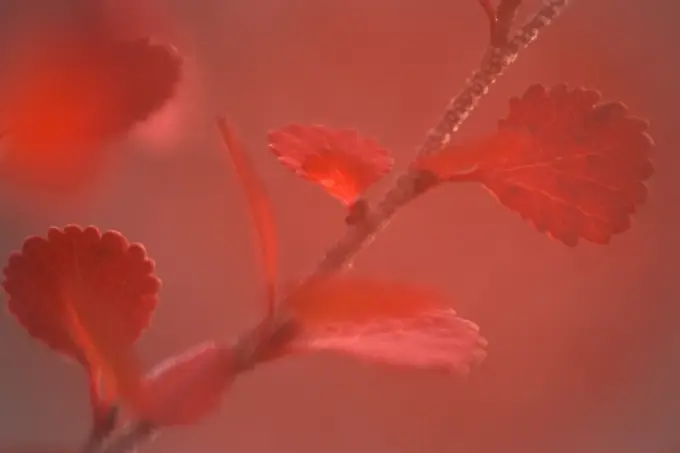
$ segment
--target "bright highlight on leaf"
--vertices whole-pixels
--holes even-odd
[[[445,306],[444,301],[434,293],[406,283],[340,274],[317,279],[294,290],[288,300],[288,306],[298,321],[301,331],[300,335],[293,343],[292,350],[311,352],[325,350],[340,352],[375,362],[396,366],[453,372],[467,372],[470,365],[483,359],[486,340],[480,336],[476,325],[457,316],[453,310]]]
[[[613,235],[629,230],[631,217],[646,199],[647,191],[644,183],[654,172],[649,156],[654,144],[647,132],[647,122],[631,116],[627,107],[620,103],[598,103],[601,95],[595,91],[558,85],[547,91],[542,85],[532,85],[520,99],[511,99],[509,117],[500,121],[498,132],[491,136],[467,143],[449,146],[438,153],[421,159],[415,166],[434,174],[443,181],[480,181],[505,206],[533,223],[537,229],[570,246],[576,245],[580,238],[599,244],[608,243]]]
[[[282,164],[303,178],[320,185],[330,194],[348,206],[352,205],[367,189],[392,170],[393,164],[389,151],[383,148],[374,140],[362,137],[356,131],[347,129],[333,129],[318,125],[309,125],[291,124],[268,133],[269,147]]]
[[[3,286],[9,297],[7,303],[10,312],[31,335],[55,351],[80,362],[89,372],[94,393],[93,410],[97,412],[99,404],[108,404],[117,399],[124,399],[133,406],[140,403],[138,367],[131,347],[147,326],[157,305],[160,281],[154,274],[154,265],[141,245],[128,243],[120,233],[113,231],[102,233],[96,228],[71,225],[62,229],[50,228],[46,238],[32,236],[26,240],[20,252],[12,254],[4,271]]]
[[[344,323],[330,324],[325,328],[310,331],[294,343],[293,348],[308,352],[321,351],[337,352],[364,360],[380,364],[405,368],[418,369],[456,374],[468,374],[471,365],[479,363],[485,358],[487,342],[479,333],[478,328],[474,323],[458,317],[452,309],[434,309],[417,314],[411,318],[381,319],[366,323]]]
[[[278,275],[277,261],[278,257],[277,233],[273,210],[269,196],[264,186],[237,137],[235,132],[225,119],[218,117],[217,122],[224,143],[248,199],[249,206],[259,238],[259,243],[265,272],[268,302],[268,312],[271,313],[274,308]]]
[[[2,155],[2,176],[20,185],[68,193],[81,189],[95,177],[105,154],[104,147],[128,133],[135,124],[145,120],[154,112],[160,109],[173,95],[179,81],[181,61],[174,49],[145,40],[122,41],[97,39],[87,42],[82,37],[69,39],[50,36],[49,39],[29,42],[9,64],[7,90],[3,96],[2,110],[3,128],[7,129],[6,145]]]

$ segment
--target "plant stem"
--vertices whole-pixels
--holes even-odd
[[[535,14],[503,45],[491,43],[484,54],[479,69],[474,72],[461,92],[450,101],[438,123],[428,133],[424,142],[417,151],[416,158],[436,152],[444,146],[469,116],[499,77],[516,59],[522,50],[536,39],[540,31],[551,23],[567,6],[569,0],[544,0],[543,4]],[[428,190],[422,187],[420,172],[410,170],[396,178],[396,183],[376,206],[368,211],[361,221],[348,227],[344,236],[335,245],[330,248],[309,278],[313,278],[330,273],[338,272],[350,264],[359,252],[372,243],[380,232],[386,227],[400,208]],[[138,421],[125,429],[113,440],[105,445],[92,449],[87,453],[123,453],[133,450],[146,441],[150,440],[157,431],[143,421]],[[511,24],[501,24],[508,31]],[[507,15],[509,21],[513,15]]]

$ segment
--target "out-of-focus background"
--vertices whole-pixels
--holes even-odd
[[[677,1],[577,1],[512,67],[461,131],[459,138],[491,130],[507,110],[507,101],[535,81],[550,85],[561,81],[601,90],[607,100],[623,100],[635,114],[652,120],[651,132],[658,145],[649,200],[636,217],[632,230],[605,247],[582,244],[572,250],[543,236],[495,202],[480,186],[443,187],[407,208],[356,262],[355,271],[404,278],[444,289],[462,315],[477,322],[490,342],[488,359],[466,379],[388,370],[329,355],[292,359],[264,367],[238,381],[226,397],[220,413],[199,426],[166,432],[144,451],[169,453],[202,452],[444,453],[573,452],[662,453],[679,451],[680,336],[675,328],[680,314],[680,209],[677,109],[680,105]],[[51,21],[72,21],[74,27],[87,24],[86,10],[99,3],[129,35],[151,34],[174,43],[186,58],[185,77],[175,102],[116,147],[115,158],[86,200],[40,201],[9,193],[0,197],[0,256],[5,257],[29,234],[42,234],[49,226],[79,223],[114,229],[146,245],[164,282],[162,304],[139,348],[149,365],[205,339],[233,337],[255,319],[263,292],[251,244],[252,232],[242,193],[221,152],[212,116],[223,112],[236,124],[271,191],[278,215],[284,280],[308,271],[343,231],[343,209],[320,190],[292,176],[265,150],[265,131],[290,122],[314,122],[355,128],[392,149],[402,167],[477,63],[488,37],[484,15],[475,0],[277,0],[223,1],[3,0],[0,4],[0,55],[13,41]],[[34,342],[5,311],[0,316],[0,442],[52,442],[75,447],[87,433],[89,417],[84,373]],[[539,0],[526,0],[523,12],[534,10]]]

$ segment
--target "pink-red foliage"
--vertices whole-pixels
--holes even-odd
[[[570,246],[576,245],[580,238],[602,245],[609,242],[612,236],[626,231],[630,226],[630,219],[648,194],[644,183],[654,172],[649,158],[654,143],[646,131],[649,123],[630,115],[627,107],[619,102],[598,103],[601,97],[598,92],[579,88],[569,89],[561,83],[548,90],[537,84],[527,89],[522,97],[511,99],[509,115],[499,122],[498,131],[491,135],[460,144],[453,144],[416,162],[416,167],[430,172],[443,181],[480,181],[505,206],[532,223],[537,229]]]
[[[389,151],[383,148],[374,140],[360,136],[356,131],[347,129],[333,129],[319,125],[309,125],[291,124],[268,133],[269,147],[281,163],[301,177],[322,186],[326,191],[347,206],[351,205],[371,186],[392,170],[393,164]]]
[[[47,38],[31,40],[19,50],[10,67],[2,105],[3,129],[6,133],[6,145],[2,153],[1,167],[3,177],[21,186],[66,193],[78,191],[94,180],[102,163],[107,145],[121,138],[135,126],[163,107],[174,94],[180,79],[181,59],[173,48],[144,39],[126,41],[109,39],[76,39],[70,36],[61,37],[51,36]]]
[[[69,225],[62,229],[50,227],[46,238],[36,236],[26,239],[21,251],[12,254],[4,271],[3,287],[9,296],[7,302],[9,310],[30,335],[57,352],[80,362],[89,371],[94,417],[99,423],[108,405],[121,398],[132,405],[141,405],[140,371],[132,346],[146,328],[157,305],[160,281],[154,273],[154,263],[147,257],[145,249],[139,244],[131,244],[117,231],[108,231],[102,234],[97,228]]]

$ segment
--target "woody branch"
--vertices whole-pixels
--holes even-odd
[[[521,52],[538,37],[540,31],[551,23],[568,6],[568,0],[544,0],[542,6],[513,36],[509,36],[520,0],[502,0],[497,10],[490,41],[477,70],[473,72],[462,91],[450,101],[439,121],[428,133],[425,140],[418,150],[416,156],[422,156],[436,152],[450,140],[452,136],[475,109],[482,98],[488,93],[491,86],[516,59]],[[375,207],[368,209],[362,219],[348,227],[344,236],[330,248],[309,278],[340,271],[351,263],[358,253],[370,244],[387,225],[400,208],[432,187],[431,183],[415,170],[409,170],[398,177],[395,184]],[[148,422],[138,421],[125,426],[111,439],[101,445],[90,445],[83,449],[83,453],[124,453],[133,450],[152,438],[156,431]],[[255,355],[262,345],[253,344],[254,339],[263,337],[245,334],[235,347]],[[265,337],[264,342],[280,336],[273,330],[269,339]],[[243,371],[247,371],[248,367],[243,367]]]

